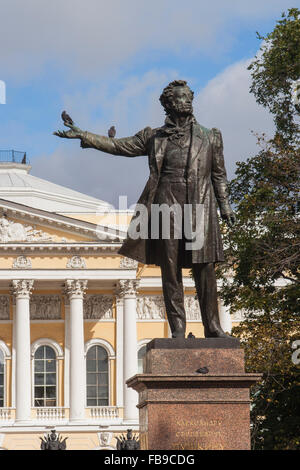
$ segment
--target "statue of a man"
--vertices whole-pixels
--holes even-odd
[[[155,264],[161,267],[163,292],[168,320],[173,337],[184,337],[186,328],[182,268],[192,268],[193,275],[203,321],[205,337],[227,337],[220,325],[218,310],[215,264],[224,260],[216,203],[218,203],[222,217],[230,227],[235,223],[235,216],[229,204],[226,171],[224,165],[222,136],[218,129],[207,129],[199,124],[194,117],[192,103],[194,94],[183,79],[171,82],[163,91],[159,99],[166,112],[165,126],[154,129],[147,127],[131,137],[117,139],[86,132],[76,127],[70,117],[64,124],[71,130],[54,132],[58,137],[81,139],[81,148],[94,148],[110,154],[131,157],[148,155],[149,160],[150,176],[139,200],[125,240],[118,253],[146,264]],[[186,214],[184,207],[191,208],[178,225],[178,218],[170,210],[171,227],[170,236],[164,236],[160,226],[158,235],[138,238],[130,236],[140,214],[141,205],[147,209],[147,220],[145,224],[151,225],[153,216],[152,207],[163,204],[182,209],[182,214]],[[178,229],[190,225],[190,233],[178,238]],[[201,244],[186,243],[193,238],[194,234],[200,234]],[[197,217],[199,206],[202,210],[201,216]],[[160,223],[165,219],[161,216]]]

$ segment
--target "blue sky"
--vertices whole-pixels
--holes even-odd
[[[164,116],[158,98],[162,88],[175,78],[187,79],[195,94],[194,112],[197,120],[206,127],[219,127],[223,134],[226,164],[229,178],[233,178],[236,161],[245,159],[257,151],[256,141],[250,131],[272,133],[272,119],[265,109],[258,106],[249,91],[250,77],[247,66],[259,49],[260,43],[256,36],[256,30],[264,35],[273,29],[282,12],[295,5],[286,0],[247,1],[243,0],[186,0],[186,2],[172,0],[79,0],[0,0],[1,25],[0,34],[1,61],[0,66],[0,79],[6,83],[6,104],[0,104],[0,148],[26,151],[32,165],[32,174],[72,188],[117,205],[118,195],[127,195],[130,205],[136,201],[148,175],[147,158],[130,159],[108,156],[94,150],[81,150],[78,141],[62,140],[52,135],[53,130],[63,128],[60,118],[61,110],[66,109],[81,129],[104,134],[113,123],[117,129],[117,137],[131,135],[147,125],[155,127],[163,124]]]

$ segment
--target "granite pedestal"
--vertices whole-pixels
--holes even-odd
[[[249,388],[260,379],[261,375],[244,373],[244,352],[238,340],[233,338],[215,338],[197,339],[171,338],[169,339],[155,339],[148,343],[144,366],[145,373],[136,375],[127,381],[127,385],[139,392],[139,407],[140,440],[142,449],[158,450],[250,450],[250,411]]]

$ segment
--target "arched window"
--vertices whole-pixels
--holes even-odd
[[[88,349],[86,357],[86,370],[87,378],[86,382],[87,386],[87,406],[108,406],[109,402],[108,365],[108,355],[106,349],[101,346],[95,345]]]
[[[4,396],[5,378],[5,357],[3,352],[0,348],[0,407],[4,407],[4,402],[5,398]]]
[[[146,354],[146,344],[139,349],[138,354],[138,373],[143,373],[144,371],[143,363],[143,359]]]
[[[56,378],[57,374],[56,367],[56,354],[53,348],[47,345],[43,345],[38,347],[34,355],[34,407],[47,407],[56,406],[56,393],[57,389],[56,384]]]

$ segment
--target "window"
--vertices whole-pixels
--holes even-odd
[[[141,347],[138,352],[138,373],[143,373],[144,371],[143,363],[143,359],[146,354],[146,345],[145,345]]]
[[[109,405],[109,398],[108,375],[108,355],[105,349],[100,346],[96,345],[89,348],[86,356],[87,390],[87,406],[105,406]]]
[[[5,359],[4,354],[2,350],[0,350],[0,407],[4,407],[4,397],[5,371]]]
[[[41,407],[56,406],[56,355],[54,350],[52,347],[43,345],[43,346],[38,347],[34,355],[34,407]]]

